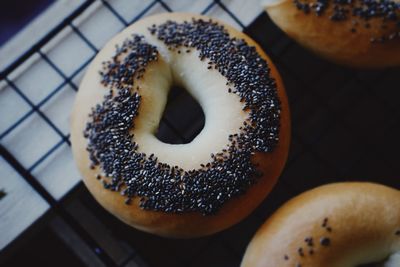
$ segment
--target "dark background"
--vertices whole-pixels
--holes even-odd
[[[326,183],[338,181],[373,181],[400,188],[399,174],[400,124],[400,109],[399,100],[400,68],[372,71],[360,71],[332,64],[315,56],[294,43],[272,24],[267,15],[263,14],[244,30],[261,45],[277,66],[283,78],[289,99],[292,118],[292,141],[289,158],[283,174],[274,190],[253,214],[234,227],[209,237],[189,240],[174,240],[156,237],[133,229],[123,224],[100,207],[81,184],[61,204],[66,207],[73,201],[78,201],[91,210],[101,222],[105,224],[114,237],[132,245],[150,266],[239,266],[246,246],[257,229],[269,215],[288,199],[306,190]],[[56,214],[48,214],[39,225],[24,235],[20,243],[7,258],[2,266],[24,266],[28,264],[35,266],[83,266],[83,264],[45,223]],[[182,90],[173,90],[164,116],[172,125],[160,124],[159,136],[166,140],[178,143],[190,140],[201,130],[203,118],[199,107],[192,109],[193,113],[188,113],[186,107],[195,105],[194,101]],[[178,121],[175,116],[182,113],[186,114]]]
[[[14,0],[10,1],[1,1],[0,4],[1,15],[0,16],[0,47],[11,38],[19,31],[50,5],[55,1],[53,0]]]

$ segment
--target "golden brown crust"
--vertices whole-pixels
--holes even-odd
[[[382,43],[371,43],[370,39],[380,37],[383,35],[387,36],[398,31],[395,23],[388,23],[386,28],[382,28],[382,19],[373,19],[369,20],[370,28],[365,28],[361,20],[356,28],[356,33],[352,33],[351,30],[354,26],[351,19],[338,22],[334,22],[330,20],[328,15],[317,16],[311,12],[307,14],[300,10],[298,10],[291,0],[285,0],[275,5],[267,6],[265,8],[271,19],[288,35],[306,48],[327,59],[340,64],[361,68],[379,68],[396,66],[400,66],[400,38]],[[326,13],[334,7],[330,6]]]
[[[87,141],[83,137],[82,133],[85,126],[87,114],[82,114],[82,110],[89,110],[85,106],[90,98],[96,97],[100,100],[101,93],[95,92],[86,95],[78,93],[77,99],[73,110],[71,124],[71,134],[73,154],[86,186],[100,204],[110,212],[126,223],[141,230],[163,236],[185,238],[207,235],[220,231],[238,222],[248,215],[255,209],[271,190],[275,184],[283,168],[287,157],[290,139],[290,122],[287,97],[280,76],[270,60],[256,43],[244,34],[224,24],[232,36],[245,39],[250,45],[254,45],[263,58],[267,60],[271,70],[271,75],[276,79],[279,97],[282,104],[281,118],[280,141],[272,153],[258,153],[253,157],[254,162],[259,163],[264,175],[256,185],[251,187],[245,195],[237,197],[227,202],[216,215],[204,216],[198,213],[174,214],[142,210],[138,205],[139,199],[135,198],[130,206],[124,204],[124,197],[117,192],[104,189],[101,183],[95,178],[99,171],[98,169],[92,170],[88,167],[90,163],[88,153],[86,149]],[[129,27],[129,32],[135,32],[135,29],[162,23],[169,19],[178,21],[189,20],[193,18],[209,18],[191,14],[177,13],[173,14],[169,13],[145,18]],[[92,67],[100,68],[98,60],[95,59]],[[84,80],[80,86],[85,86]]]
[[[248,247],[242,262],[242,267],[280,267],[300,265],[314,267],[353,266],[382,260],[390,254],[400,250],[400,236],[396,235],[396,231],[400,230],[400,191],[381,185],[369,183],[355,183],[339,183],[322,186],[306,192],[290,200],[275,212],[256,233]],[[321,245],[320,239],[324,237],[329,238],[330,242],[328,246]],[[308,237],[313,237],[313,246],[309,246],[304,240]],[[299,253],[298,249],[302,247],[303,257]],[[328,218],[327,223],[324,227],[324,218]]]

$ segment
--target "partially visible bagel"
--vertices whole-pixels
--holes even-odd
[[[358,68],[380,68],[396,66],[400,66],[400,0],[379,1],[375,0],[367,1],[358,0],[348,1],[339,1],[329,0],[323,1],[309,0],[265,0],[261,3],[272,20],[279,27],[290,37],[306,48],[323,57],[337,63]],[[370,8],[371,12],[376,12],[375,16],[368,17],[361,15],[368,12],[368,5],[363,3],[369,3],[375,6],[385,8],[384,12],[377,8]],[[319,12],[316,10],[323,5],[325,10]],[[356,7],[367,11],[357,12]],[[334,11],[338,9],[346,10],[341,13]],[[344,13],[344,16],[337,15]],[[355,11],[358,15],[353,15]]]
[[[247,249],[241,267],[349,267],[362,266],[369,263],[381,262],[382,265],[367,265],[371,266],[400,267],[400,190],[372,183],[349,182],[325,185],[308,191],[290,200],[280,208],[266,221],[253,238]]]

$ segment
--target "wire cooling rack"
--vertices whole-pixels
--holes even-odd
[[[57,229],[68,228],[90,252],[84,264],[98,266],[238,266],[246,246],[258,227],[278,206],[291,197],[312,187],[335,181],[357,180],[374,181],[400,188],[399,172],[400,130],[400,107],[398,103],[400,82],[400,68],[395,68],[377,71],[359,71],[334,65],[318,58],[300,47],[279,30],[262,11],[257,1],[181,1],[158,0],[150,1],[86,1],[74,12],[37,44],[24,54],[0,75],[5,87],[0,92],[0,164],[2,175],[18,180],[15,191],[26,190],[36,197],[16,196],[33,205],[35,213],[20,219],[34,221],[45,213],[54,213],[53,223]],[[222,19],[248,34],[261,45],[277,66],[283,78],[287,91],[291,108],[293,133],[290,155],[284,172],[274,190],[254,213],[238,225],[213,236],[191,240],[172,240],[157,237],[134,230],[120,222],[101,208],[81,184],[71,156],[68,123],[69,112],[80,80],[88,64],[105,42],[126,26],[144,16],[156,13],[172,11],[187,11],[209,15]],[[160,139],[178,143],[187,142],[201,131],[203,120],[201,109],[189,95],[182,90],[176,89],[170,93],[168,104],[158,134]],[[14,191],[7,188],[8,182],[0,183],[6,193]],[[15,213],[25,211],[29,205],[21,205]],[[19,229],[29,227],[26,221]],[[9,225],[15,223],[8,216]],[[190,113],[186,107],[192,107]],[[0,203],[7,200],[7,195]]]

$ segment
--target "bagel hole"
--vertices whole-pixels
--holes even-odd
[[[170,144],[184,144],[189,143],[204,129],[205,119],[204,111],[198,102],[181,86],[173,85],[169,92],[166,106],[163,113],[162,117],[155,136],[162,142]]]

